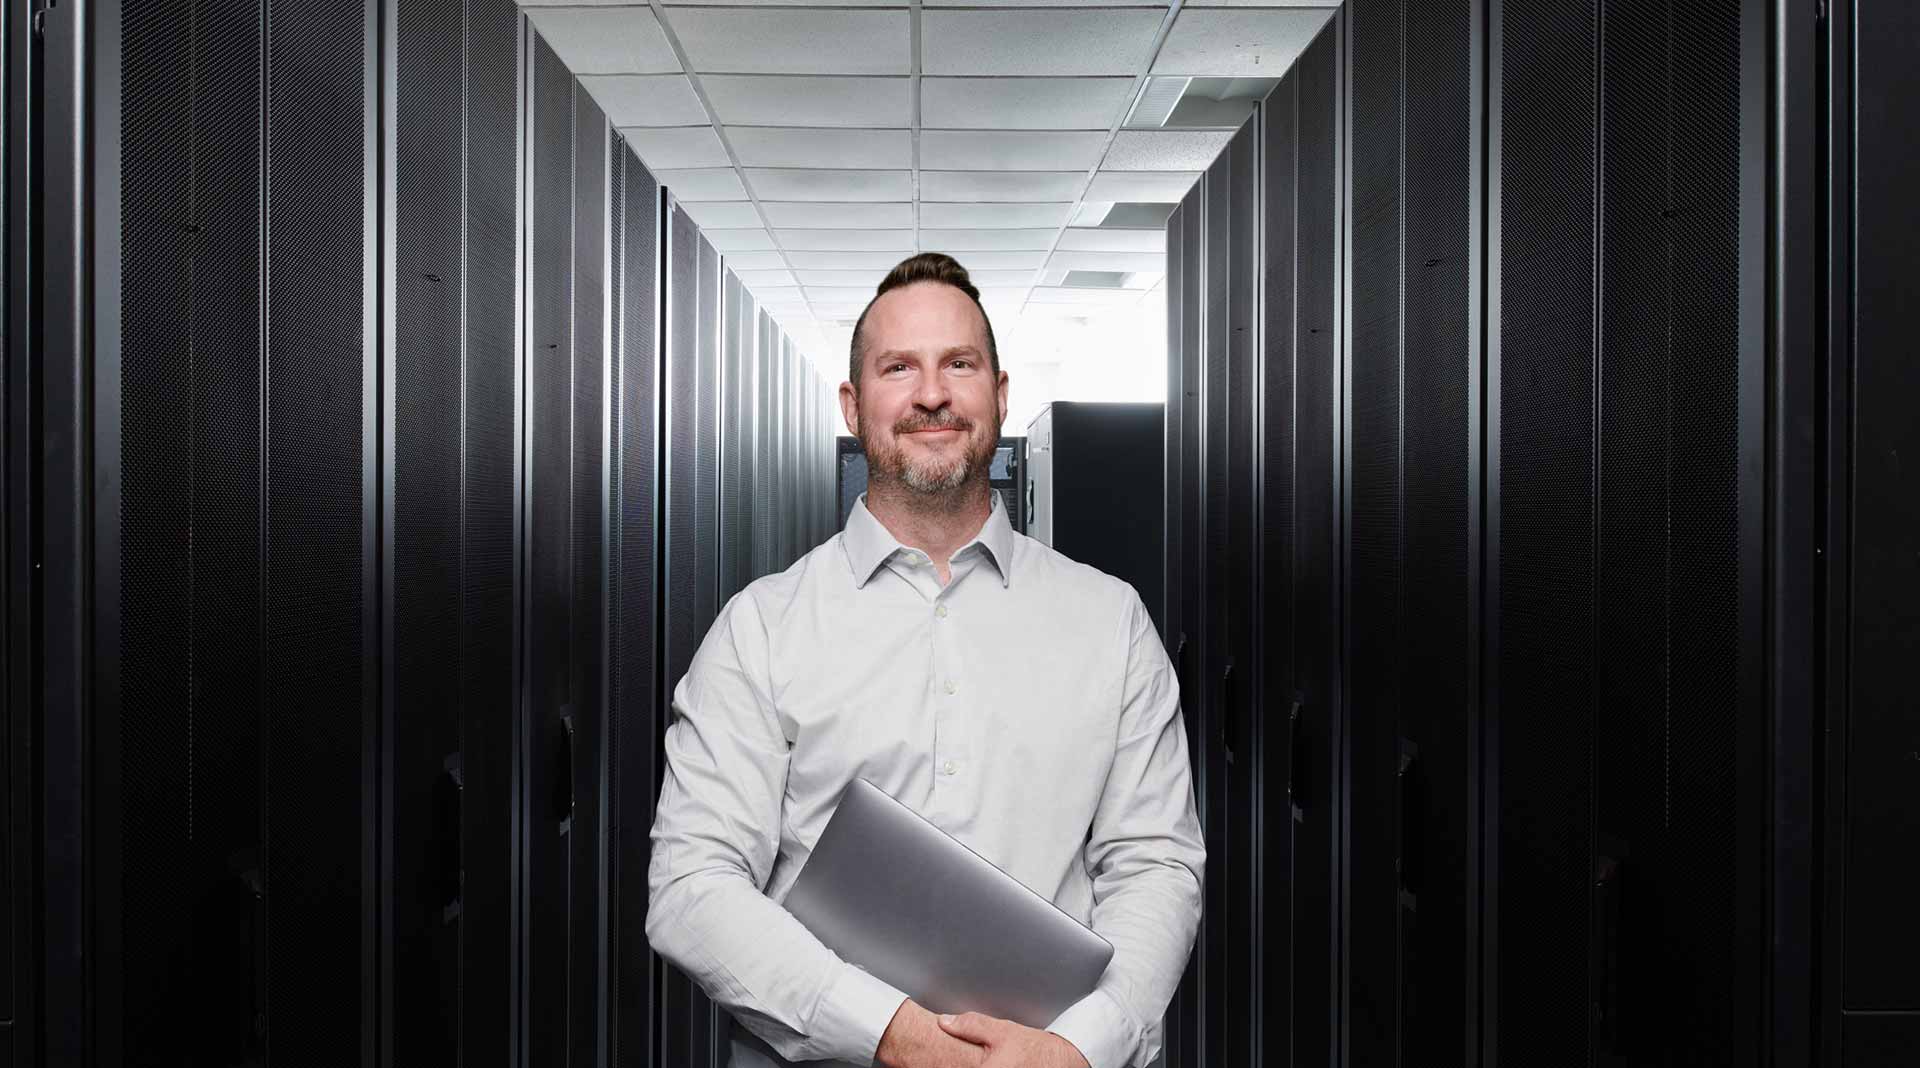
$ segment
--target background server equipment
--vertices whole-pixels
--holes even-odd
[[[1142,588],[1178,672],[1209,859],[1203,928],[1166,1020],[1167,1065],[1907,1066],[1920,1039],[1920,915],[1910,905],[1920,746],[1909,677],[1920,647],[1915,336],[1920,8],[1893,0],[1349,0],[1271,89],[1166,221],[1167,401],[1139,477],[1164,544]],[[827,538],[847,513],[835,394],[509,0],[0,3],[6,129],[0,634],[0,1064],[723,1065],[727,1020],[644,940],[650,829],[673,687],[726,598]],[[1004,438],[993,484],[1071,556],[1071,529],[1103,511],[1074,503],[1078,404],[1055,405],[1029,439]]]
[[[999,494],[1015,532],[1028,533],[1028,522],[1024,503],[1028,489],[1026,438],[1003,436],[995,452],[989,474],[991,487]],[[854,505],[867,487],[867,461],[859,440],[848,435],[836,438],[835,471],[839,529],[843,530]],[[833,414],[836,419],[839,415],[837,408]]]
[[[1053,402],[1041,410],[1029,425],[1026,436],[1027,476],[1024,506],[1027,534],[1070,557],[1120,578],[1132,585],[1158,621],[1162,597],[1162,404],[1142,404]]]

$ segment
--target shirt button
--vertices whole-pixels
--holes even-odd
[[[945,682],[944,688],[946,693],[950,695],[957,693],[957,684],[951,680]]]
[[[949,760],[944,762],[941,769],[942,773],[950,776],[956,773],[956,766],[953,761]]]
[[[941,618],[947,617],[949,613],[948,607],[943,603],[936,607],[936,615]]]

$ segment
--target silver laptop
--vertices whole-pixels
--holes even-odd
[[[937,1013],[978,1011],[1040,1029],[1095,988],[1114,951],[1108,941],[866,780],[856,779],[847,788],[783,905],[831,950]]]

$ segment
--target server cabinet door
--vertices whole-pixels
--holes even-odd
[[[394,789],[388,800],[393,890],[391,1015],[395,1058],[410,1063],[504,1064],[510,1055],[514,600],[515,325],[517,188],[517,12],[508,2],[476,5],[411,0],[394,5],[393,166],[394,271],[390,504],[393,530],[385,566],[391,592],[390,733]]]
[[[1275,592],[1286,599],[1293,639],[1294,693],[1288,708],[1290,811],[1294,826],[1293,887],[1296,938],[1293,947],[1292,1061],[1299,1065],[1328,1065],[1336,1055],[1340,929],[1337,892],[1342,694],[1338,684],[1340,568],[1340,484],[1341,387],[1338,341],[1341,318],[1338,172],[1344,160],[1337,139],[1338,91],[1341,80],[1338,28],[1342,13],[1302,54],[1296,66],[1298,130],[1296,255],[1295,454],[1293,578],[1290,590]]]
[[[1405,3],[1402,217],[1402,537],[1403,671],[1389,798],[1396,826],[1392,912],[1397,928],[1396,985],[1403,1063],[1476,1064],[1478,946],[1471,936],[1477,911],[1476,756],[1479,742],[1476,692],[1479,614],[1475,603],[1480,503],[1474,464],[1478,426],[1479,345],[1469,329],[1475,268],[1472,223],[1473,88],[1469,71],[1471,35],[1480,31],[1470,3]]]
[[[121,162],[94,187],[93,354],[92,603],[63,606],[91,643],[93,707],[87,769],[88,813],[90,1031],[66,1035],[100,1063],[349,1063],[371,1048],[373,878],[371,745],[377,693],[374,546],[377,380],[366,316],[372,306],[369,124],[372,105],[364,45],[373,12],[360,6],[105,6],[95,11],[95,155]],[[49,12],[49,41],[76,25]]]
[[[1296,570],[1297,522],[1296,307],[1298,116],[1298,72],[1291,69],[1262,103],[1259,184],[1261,201],[1262,319],[1258,341],[1257,404],[1259,413],[1257,531],[1254,545],[1261,583],[1253,607],[1258,637],[1250,656],[1259,678],[1254,706],[1258,719],[1260,887],[1255,900],[1257,941],[1262,945],[1258,967],[1259,1064],[1291,1065],[1294,861],[1294,824],[1290,802],[1293,737],[1298,695],[1292,591]]]
[[[1911,829],[1920,818],[1920,730],[1916,730],[1910,668],[1920,650],[1913,606],[1920,593],[1920,574],[1912,550],[1920,523],[1913,466],[1902,462],[1920,443],[1909,410],[1920,384],[1909,342],[1914,330],[1911,250],[1920,230],[1920,214],[1907,194],[1915,178],[1915,117],[1898,102],[1910,98],[1917,81],[1910,48],[1920,30],[1920,13],[1905,5],[1881,2],[1857,4],[1856,199],[1852,207],[1855,254],[1854,464],[1851,482],[1854,569],[1844,633],[1849,636],[1852,676],[1844,718],[1844,850],[1839,961],[1841,1063],[1849,1068],[1883,1068],[1910,1060],[1920,1033],[1920,980],[1912,967],[1920,942],[1911,896],[1897,888],[1911,879]]]
[[[604,685],[605,567],[602,413],[604,370],[603,267],[606,215],[605,155],[609,136],[603,116],[544,41],[533,38],[528,118],[532,174],[526,415],[526,682],[523,714],[526,893],[525,952],[528,1056],[537,1064],[596,1057],[598,980],[603,960],[597,927],[601,841],[599,833],[600,746]]]
[[[700,315],[700,240],[696,227],[677,204],[671,208],[667,232],[667,349],[664,361],[665,416],[663,482],[665,517],[664,672],[660,678],[663,727],[671,721],[671,694],[686,670],[710,620],[701,613],[708,599],[700,592],[701,556],[713,550],[704,537],[699,493],[702,456],[697,450],[702,409]],[[717,1035],[722,1015],[698,987],[679,970],[669,966],[661,1000],[661,1063],[710,1066],[725,1052]]]
[[[1754,311],[1764,305],[1749,249],[1762,232],[1741,204],[1765,116],[1741,107],[1742,34],[1760,31],[1735,0],[1643,19],[1633,5],[1608,3],[1550,14],[1504,8],[1499,63],[1499,164],[1498,573],[1498,1032],[1502,1056],[1524,1060],[1592,1056],[1598,1064],[1746,1064],[1758,1056],[1762,859],[1760,721],[1749,713],[1761,694],[1761,366]]]
[[[1254,608],[1262,595],[1254,551],[1259,529],[1256,424],[1258,265],[1260,222],[1260,123],[1257,115],[1237,132],[1214,166],[1226,168],[1228,218],[1226,278],[1215,284],[1226,291],[1224,403],[1224,454],[1216,458],[1225,468],[1224,554],[1219,558],[1221,603],[1214,618],[1222,632],[1213,657],[1218,690],[1216,735],[1221,757],[1221,836],[1226,845],[1226,863],[1216,872],[1224,884],[1222,1001],[1224,1030],[1219,1054],[1228,1063],[1259,1063],[1258,967],[1264,947],[1256,928],[1263,851],[1256,808],[1260,758],[1254,740],[1263,725],[1256,721],[1261,676],[1257,666]]]
[[[612,486],[611,639],[614,661],[608,702],[609,920],[608,942],[617,955],[609,970],[610,1064],[627,1068],[656,1064],[655,1008],[664,966],[652,952],[645,935],[653,814],[661,784],[661,740],[670,714],[660,698],[656,645],[660,616],[657,594],[659,459],[658,255],[662,220],[659,186],[624,142],[613,156],[613,281],[618,302],[614,319],[613,380]]]

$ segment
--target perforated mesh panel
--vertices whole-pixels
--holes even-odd
[[[1594,328],[1594,11],[1585,4],[1503,9],[1501,71],[1501,230],[1500,409],[1499,651],[1500,1049],[1503,1060],[1547,1062],[1584,1048],[1588,1029],[1588,976],[1584,951],[1590,866],[1594,744],[1593,363]]]
[[[529,1005],[527,1025],[536,1062],[564,1063],[570,1033],[568,1007],[568,872],[576,847],[572,837],[560,834],[562,813],[555,799],[566,740],[561,717],[572,701],[571,608],[572,428],[574,324],[571,294],[573,279],[573,79],[544,41],[536,41],[533,51],[531,235],[528,430],[529,446],[528,647],[530,710],[526,742],[530,820],[527,849],[529,917],[526,929]]]
[[[574,804],[572,822],[569,936],[571,1045],[573,1064],[593,1063],[597,1058],[597,991],[601,936],[598,928],[601,749],[603,726],[605,583],[603,396],[605,391],[605,266],[607,223],[607,120],[589,94],[574,83],[573,313],[571,554],[571,691]]]
[[[1402,907],[1401,1013],[1404,1050],[1420,1050],[1420,1063],[1440,1068],[1465,1062],[1468,1048],[1468,866],[1477,829],[1469,825],[1469,754],[1477,740],[1471,732],[1469,670],[1476,637],[1471,613],[1469,515],[1475,504],[1472,483],[1471,379],[1479,372],[1467,331],[1469,260],[1470,35],[1478,29],[1466,0],[1426,0],[1405,5],[1404,369],[1404,662],[1408,689],[1401,695],[1402,732],[1418,747],[1414,765],[1401,778],[1400,884],[1413,896]]]
[[[394,764],[390,824],[394,838],[394,1029],[397,1055],[409,1060],[441,1058],[457,1047],[459,926],[442,921],[452,896],[441,884],[447,839],[461,833],[438,802],[446,758],[460,750],[462,651],[462,428],[463,160],[463,9],[458,0],[433,0],[399,8],[396,84],[394,372],[392,602],[394,704],[388,727]]]
[[[695,619],[693,623],[696,643],[705,633],[719,607],[721,545],[719,541],[720,404],[721,355],[719,349],[722,292],[719,254],[704,238],[697,238],[698,302],[696,315],[697,397],[689,415],[694,421],[693,461],[696,526],[689,559],[696,572]]]
[[[1293,655],[1295,516],[1295,289],[1298,72],[1290,70],[1267,98],[1263,113],[1264,154],[1261,177],[1264,238],[1261,427],[1261,497],[1258,521],[1260,646],[1253,653],[1260,660],[1262,733],[1259,758],[1262,770],[1263,876],[1261,978],[1263,1031],[1261,1055],[1266,1062],[1289,1063],[1292,1033],[1293,829],[1287,788],[1291,735],[1288,714],[1297,685]]]
[[[361,980],[363,598],[363,384],[369,356],[363,331],[365,215],[363,13],[359,7],[276,1],[269,5],[268,155],[267,508],[267,638],[270,660],[266,691],[269,831],[269,1045],[276,1064],[338,1065],[358,1058],[360,1034],[340,1021],[356,1018]]]
[[[485,1010],[508,999],[511,891],[512,740],[514,708],[514,472],[516,377],[520,365],[515,329],[517,196],[517,8],[508,0],[467,0],[466,301],[464,383],[465,418],[462,747],[463,882],[461,967],[464,999],[462,1059],[465,1065],[504,1065],[509,1055],[507,1013]]]
[[[614,968],[614,1064],[626,1066],[653,1064],[653,957],[644,933],[653,807],[659,791],[656,736],[671,713],[658,699],[656,663],[656,495],[659,489],[656,289],[658,270],[658,184],[631,151],[623,146],[617,157],[623,176],[615,199],[618,264],[613,277],[620,291],[616,372],[619,401],[619,448],[616,576],[615,691],[611,703],[609,741],[615,778],[610,806],[616,850],[612,886],[619,951]]]
[[[1339,249],[1334,211],[1300,211],[1297,229],[1297,457],[1294,622],[1296,675],[1303,705],[1297,742],[1304,749],[1298,761],[1303,819],[1295,831],[1294,883],[1296,916],[1294,1054],[1296,1064],[1327,1063],[1332,1056],[1332,980],[1335,931],[1332,888],[1335,689],[1333,683],[1336,574],[1335,418],[1338,410],[1335,344],[1339,319],[1336,284]],[[1303,53],[1295,68],[1299,79],[1299,204],[1324,205],[1336,203],[1337,34],[1325,31]]]
[[[250,1023],[257,1000],[258,911],[238,872],[260,865],[260,424],[258,16],[197,25],[169,7],[133,5],[122,12],[122,147],[121,614],[121,964],[125,1046],[157,1060],[245,1056],[258,1048]],[[205,986],[190,1003],[183,975],[205,976]],[[196,1012],[203,1026],[188,1031],[180,1021]]]
[[[1350,405],[1350,543],[1351,575],[1348,632],[1352,645],[1346,685],[1350,703],[1351,756],[1350,945],[1352,972],[1349,1035],[1351,1054],[1359,1063],[1391,1063],[1398,1037],[1396,822],[1395,785],[1402,654],[1401,395],[1400,305],[1403,162],[1400,153],[1402,27],[1398,0],[1357,0],[1345,10],[1351,20],[1352,166]]]

